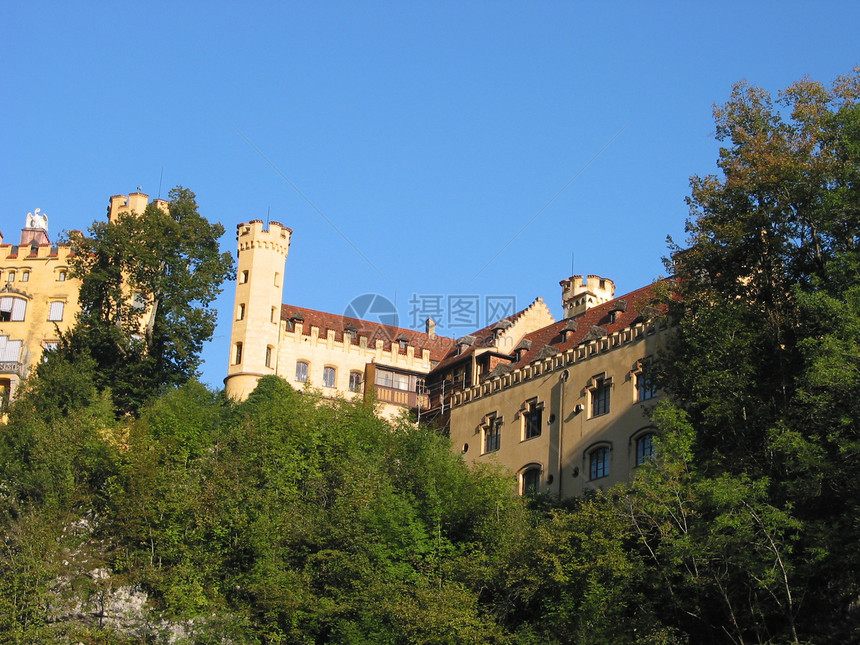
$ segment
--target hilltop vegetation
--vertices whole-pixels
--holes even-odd
[[[825,87],[804,79],[774,99],[757,88],[741,84],[716,112],[722,176],[694,177],[687,249],[673,248],[674,286],[665,295],[677,334],[660,361],[664,399],[655,411],[657,458],[639,468],[631,485],[572,501],[516,498],[510,474],[466,468],[443,436],[405,421],[389,425],[364,404],[324,401],[311,390],[298,392],[276,377],[266,377],[246,402],[235,405],[186,377],[156,384],[129,409],[109,389],[93,356],[57,352],[26,385],[0,433],[0,643],[54,642],[643,644],[648,643],[860,643],[860,408],[860,72]]]

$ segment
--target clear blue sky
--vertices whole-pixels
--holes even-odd
[[[65,229],[82,229],[105,214],[109,196],[141,189],[154,197],[180,183],[196,192],[203,215],[226,226],[222,247],[235,252],[235,226],[239,222],[270,217],[295,230],[285,279],[285,302],[340,313],[358,294],[377,293],[396,301],[402,326],[412,326],[409,301],[414,296],[512,296],[519,309],[541,295],[560,318],[560,280],[573,273],[595,273],[615,279],[620,294],[654,281],[661,273],[667,234],[683,240],[689,175],[714,172],[716,155],[710,106],[727,98],[732,84],[743,78],[774,92],[805,75],[828,83],[860,62],[860,3],[432,2],[223,3],[11,2],[2,3],[0,138],[0,231],[14,241],[28,211],[39,208],[49,216],[52,239]],[[234,283],[228,283],[218,304],[220,325],[204,353],[203,381],[219,388],[226,372]],[[439,329],[457,337],[468,329]]]

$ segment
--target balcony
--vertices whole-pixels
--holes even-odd
[[[13,361],[0,361],[0,374],[13,374],[23,378],[24,374],[24,363]]]
[[[421,408],[422,410],[429,407],[429,397],[425,394],[419,394],[415,392],[376,385],[375,388],[375,396],[377,400],[382,402],[405,406],[411,409]]]

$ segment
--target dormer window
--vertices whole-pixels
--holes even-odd
[[[399,349],[401,352],[405,352],[407,348],[408,340],[405,334],[401,333],[396,339],[398,343]]]
[[[527,339],[523,339],[519,344],[514,350],[515,362],[520,362],[523,358],[525,354],[531,347],[531,340]]]
[[[356,337],[357,328],[350,322],[344,329],[344,343],[353,343]]]
[[[562,342],[567,342],[573,333],[577,330],[578,326],[578,322],[569,318],[565,324],[561,332],[561,336]]]

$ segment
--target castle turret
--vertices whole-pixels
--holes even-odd
[[[271,222],[266,229],[260,219],[237,225],[238,268],[228,371],[225,386],[227,395],[234,399],[243,400],[248,396],[262,376],[276,373],[283,284],[283,274],[290,243],[292,230],[276,222]]]
[[[110,197],[110,202],[107,211],[108,222],[115,222],[120,215],[132,213],[139,215],[143,214],[146,209],[149,202],[149,196],[141,192],[135,192],[128,195],[114,195]],[[160,198],[156,198],[152,202],[165,212],[169,211],[169,202]]]
[[[581,275],[575,275],[559,282],[562,287],[562,300],[565,318],[579,316],[592,307],[610,300],[614,297],[615,285],[612,280],[595,275],[589,275],[585,278]]]

